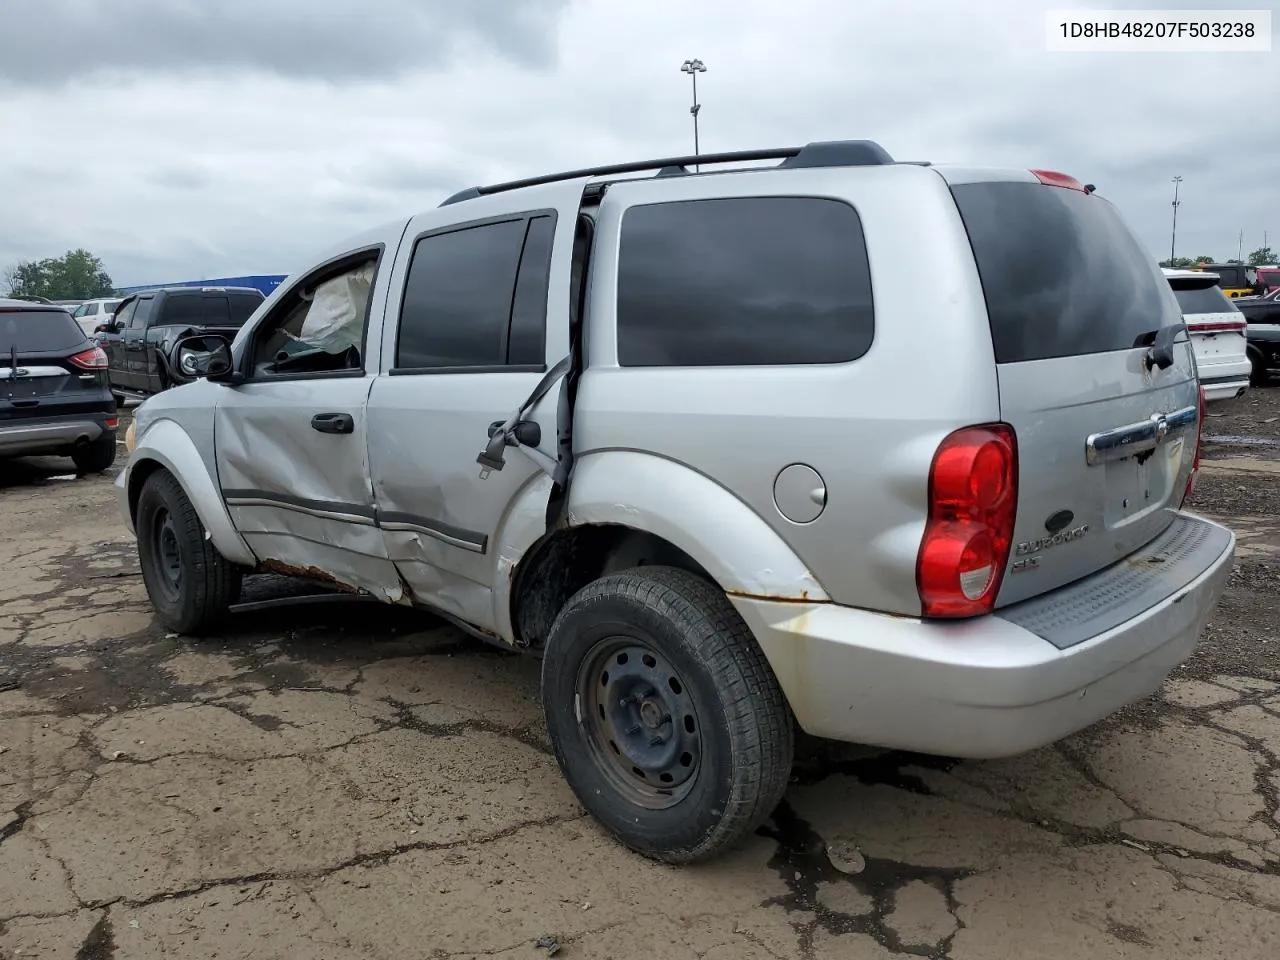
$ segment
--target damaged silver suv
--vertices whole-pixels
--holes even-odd
[[[695,158],[624,164],[466,190],[434,209],[355,237],[279,287],[230,342],[208,335],[179,343],[179,361],[204,379],[151,398],[138,410],[131,459],[118,481],[122,513],[135,531],[147,589],[162,622],[181,633],[213,631],[237,596],[243,573],[268,568],[328,579],[388,602],[428,608],[479,636],[540,654],[546,723],[564,774],[584,806],[626,844],[648,856],[681,863],[716,855],[768,815],[787,787],[795,726],[817,736],[959,757],[1013,755],[1065,737],[1153,690],[1192,650],[1232,567],[1233,533],[1181,509],[1196,475],[1203,404],[1187,334],[1168,283],[1106,199],[1062,173],[896,163],[876,143],[853,141]]]

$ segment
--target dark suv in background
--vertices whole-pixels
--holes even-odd
[[[71,456],[79,473],[102,472],[114,463],[116,451],[117,412],[108,381],[105,351],[91,341],[65,309],[52,305],[13,299],[0,299],[0,457],[39,455]]]
[[[171,346],[183,337],[205,333],[218,333],[230,339],[263,301],[264,295],[255,288],[225,287],[173,287],[147,291],[130,296],[121,301],[111,322],[98,329],[98,338],[107,355],[111,391],[121,400],[127,397],[140,399],[179,384],[190,382],[195,377],[170,363]]]

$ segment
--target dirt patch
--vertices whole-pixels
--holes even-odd
[[[1198,651],[1161,692],[1059,745],[1009,760],[974,763],[802,739],[788,797],[759,832],[717,863],[676,871],[631,855],[587,819],[560,776],[541,721],[537,661],[478,643],[440,620],[402,608],[351,601],[275,575],[249,578],[242,607],[221,635],[196,642],[170,635],[152,619],[130,538],[117,522],[110,476],[65,481],[66,463],[35,461],[0,467],[0,529],[24,531],[0,542],[0,956],[103,960],[176,956],[395,958],[546,955],[534,944],[555,942],[568,959],[644,956],[650,960],[816,960],[852,957],[999,957],[1273,958],[1280,935],[1280,483],[1266,442],[1211,445],[1193,506],[1239,531],[1238,562]],[[1280,390],[1254,391],[1210,420],[1213,435],[1280,438]],[[293,605],[265,609],[260,602],[287,597]]]

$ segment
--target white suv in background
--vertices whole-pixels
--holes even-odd
[[[83,302],[72,315],[86,335],[92,337],[96,328],[110,322],[118,305],[122,302],[120,298],[96,299]]]
[[[1206,402],[1229,400],[1243,396],[1250,385],[1251,362],[1247,355],[1246,321],[1231,299],[1218,287],[1218,274],[1200,271],[1164,269],[1164,273],[1174,292],[1191,338],[1200,382],[1204,389]]]

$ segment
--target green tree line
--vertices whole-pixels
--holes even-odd
[[[1220,261],[1207,255],[1203,255],[1193,258],[1178,257],[1159,262],[1162,267],[1175,268],[1190,268],[1200,264],[1217,263],[1235,264],[1242,262],[1234,258],[1224,261]],[[1252,251],[1244,262],[1248,265],[1255,266],[1277,263],[1277,256],[1270,246],[1265,246]]]
[[[6,269],[3,278],[10,296],[41,297],[51,300],[84,300],[110,296],[114,291],[114,285],[101,260],[85,249],[75,249],[59,257],[20,262]]]

